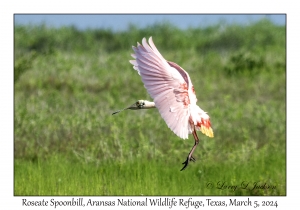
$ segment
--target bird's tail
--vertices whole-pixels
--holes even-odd
[[[196,127],[198,131],[199,129],[201,132],[209,137],[212,137],[210,138],[214,137],[213,129],[211,128],[211,124],[209,119],[210,118],[206,119],[201,118],[201,121],[197,123]]]

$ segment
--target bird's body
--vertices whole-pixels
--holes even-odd
[[[142,41],[142,45],[138,43],[136,47],[132,47],[135,53],[131,55],[136,60],[130,60],[130,62],[141,77],[145,87],[150,95],[155,101],[151,102],[140,100],[126,109],[139,109],[152,108],[156,107],[169,128],[178,136],[183,139],[188,139],[188,134],[192,133],[195,139],[195,143],[186,160],[183,164],[186,164],[181,170],[185,169],[190,160],[195,161],[192,154],[199,142],[196,130],[199,130],[206,135],[213,138],[213,131],[211,127],[209,116],[196,104],[197,100],[194,88],[187,72],[176,63],[165,60],[154,45],[151,36],[148,44],[145,38]]]

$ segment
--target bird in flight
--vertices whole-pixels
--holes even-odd
[[[210,137],[214,136],[209,117],[207,113],[205,112],[196,104],[197,100],[194,88],[188,73],[185,70],[175,63],[164,59],[154,44],[151,37],[149,37],[149,45],[144,37],[142,41],[142,46],[139,42],[135,48],[133,45],[134,54],[131,56],[136,60],[130,60],[130,62],[141,77],[143,83],[147,91],[154,101],[153,103],[145,100],[139,100],[135,103],[125,109],[114,112],[113,115],[127,109],[136,110],[142,109],[157,108],[161,116],[164,120],[169,128],[179,137],[183,139],[188,139],[188,134],[193,134],[195,142],[185,161],[181,164],[185,164],[181,170],[182,171],[187,167],[190,161],[195,161],[195,159],[192,155],[199,142],[196,130],[200,130],[204,134]]]

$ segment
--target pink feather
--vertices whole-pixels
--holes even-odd
[[[210,126],[209,116],[198,106],[196,104],[197,100],[191,80],[187,72],[177,64],[169,61],[166,61],[157,49],[152,40],[152,37],[149,37],[149,45],[144,37],[142,41],[142,45],[138,43],[136,47],[132,47],[135,53],[131,56],[136,60],[131,60],[130,62],[135,70],[137,70],[141,77],[145,87],[150,95],[153,99],[158,110],[161,116],[165,121],[168,127],[180,138],[187,139],[189,134],[195,130],[200,130],[209,137],[213,137],[213,132]]]

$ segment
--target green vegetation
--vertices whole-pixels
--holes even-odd
[[[169,24],[158,24],[141,29],[131,25],[128,31],[114,32],[107,30],[90,30],[80,31],[73,27],[57,28],[49,28],[45,25],[37,26],[15,26],[14,143],[14,181],[14,195],[286,195],[286,73],[285,28],[264,20],[247,26],[231,25],[225,26],[219,25],[203,28],[193,28],[186,30],[181,30]],[[132,52],[131,46],[151,35],[157,47],[166,59],[177,63],[187,71],[192,79],[198,100],[198,105],[210,115],[215,137],[211,139],[199,133],[200,143],[194,154],[197,161],[189,165],[183,172],[179,171],[194,142],[192,135],[185,141],[177,137],[166,125],[157,110],[125,111],[117,115],[110,115],[114,111],[125,107],[140,99],[151,100],[139,76],[128,61]],[[252,190],[254,182],[275,188]],[[238,185],[238,189],[217,189],[223,185]],[[250,183],[247,189],[240,188],[243,182]]]

